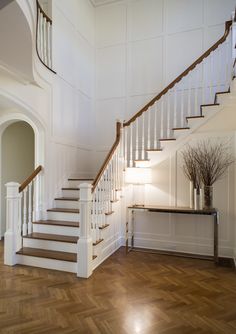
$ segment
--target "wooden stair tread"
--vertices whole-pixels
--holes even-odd
[[[38,239],[43,240],[54,241],[70,243],[77,243],[78,239],[78,237],[74,236],[68,236],[52,234],[40,233],[32,232],[34,233],[29,234],[26,236],[24,236],[24,238],[31,239]]]
[[[66,201],[79,201],[79,198],[67,197],[61,197],[59,198],[55,198],[55,200]]]
[[[199,118],[204,118],[204,116],[203,115],[200,115],[196,116],[187,116],[186,119],[190,119]]]
[[[58,260],[72,262],[77,262],[77,255],[76,253],[72,253],[57,251],[47,250],[34,248],[28,247],[24,247],[20,249],[16,254],[30,256]]]
[[[114,213],[114,211],[109,211],[111,212],[106,212],[105,214],[106,216],[110,215]]]
[[[69,190],[78,191],[81,190],[77,187],[63,187],[62,190]]]
[[[218,103],[214,103],[210,104],[204,104],[200,105],[201,108],[204,107],[217,106],[221,104]],[[216,92],[216,94],[217,94],[217,93]]]
[[[95,179],[91,178],[68,178],[68,181],[92,181]]]
[[[102,230],[108,227],[109,225],[110,224],[106,224],[98,228]]]
[[[39,224],[58,226],[75,227],[79,227],[79,222],[68,221],[64,221],[48,220],[41,220],[33,222],[33,224]]]
[[[74,213],[78,214],[79,212],[79,210],[77,209],[59,208],[54,208],[46,210],[49,212],[54,212],[69,213]]]
[[[172,130],[175,130],[173,131],[178,130],[188,130],[191,128],[189,127],[175,127],[177,128],[172,128]]]
[[[103,241],[104,241],[104,239],[100,239],[92,244],[94,245],[92,246],[97,246],[99,244]]]

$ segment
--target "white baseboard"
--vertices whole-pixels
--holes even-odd
[[[192,254],[196,255],[211,256],[213,255],[213,243],[210,245],[206,245],[198,243],[192,243],[172,241],[168,240],[169,241],[165,241],[154,239],[136,237],[134,241],[135,247],[162,251],[175,252],[180,252]],[[219,249],[219,256],[229,258],[233,258],[233,249],[229,247],[224,247],[220,246]],[[122,236],[122,245],[125,246],[126,244],[126,239]],[[129,237],[129,245],[131,244],[131,240]]]

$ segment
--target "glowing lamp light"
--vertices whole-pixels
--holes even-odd
[[[147,168],[135,167],[133,168],[127,168],[125,176],[125,181],[126,183],[135,184],[140,184],[140,185],[144,184],[148,184],[152,182],[151,168]]]

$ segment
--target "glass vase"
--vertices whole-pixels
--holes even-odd
[[[206,210],[213,209],[213,186],[204,186],[204,209]]]
[[[193,209],[194,207],[194,188],[193,181],[190,181],[190,208]]]

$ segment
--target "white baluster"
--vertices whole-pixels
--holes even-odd
[[[40,29],[40,36],[41,40],[40,51],[40,56],[43,61],[44,48],[43,47],[43,16],[41,12],[40,13],[39,17]]]
[[[125,163],[124,170],[128,165],[128,151],[127,147],[128,137],[128,129],[126,126],[124,129],[124,157]]]
[[[23,236],[27,235],[27,186],[23,191]]]
[[[209,58],[210,62],[209,66],[210,70],[209,78],[210,80],[209,86],[210,96],[210,103],[212,103],[213,97],[213,80],[212,82],[213,78],[214,69],[213,66],[213,54],[212,51],[209,57],[211,58]]]
[[[141,154],[143,161],[145,158],[145,112],[144,112],[141,117],[142,117],[142,156]]]
[[[32,182],[31,182],[28,187],[28,234],[31,234],[32,232]]]
[[[148,124],[147,135],[147,148],[150,149],[151,147],[151,106],[147,111],[147,124],[148,122],[147,126]]]
[[[51,23],[49,22],[47,22],[47,63],[48,67],[52,68],[51,67]]]
[[[45,17],[43,19],[43,35],[44,49],[44,53],[43,60],[44,58],[44,63],[47,64],[47,21]]]
[[[184,127],[184,87],[181,87],[181,116],[180,114],[181,120],[181,127]]]
[[[136,146],[135,144],[136,148],[136,155],[135,159],[138,160],[139,160],[139,133],[138,129],[139,125],[139,117],[138,117],[135,122],[136,132],[135,136],[136,138]]]
[[[171,129],[170,128],[170,89],[167,93],[167,138],[170,138]]]
[[[161,127],[160,136],[162,140],[164,137],[164,97],[162,97],[161,100],[161,122],[160,120]]]
[[[198,64],[195,69],[195,83],[194,98],[194,109],[195,115],[198,115],[200,113],[198,103],[198,79],[199,69]]]
[[[132,134],[133,130],[133,121],[130,125],[130,161],[129,166],[132,167],[133,167],[133,144],[132,146],[133,140]]]
[[[202,63],[202,104],[206,104],[206,86],[207,88],[205,80],[206,64],[206,60],[204,59]]]
[[[176,129],[177,125],[177,87],[175,84],[174,89],[174,126]]]
[[[191,83],[192,72],[189,72],[187,79],[188,79],[188,111],[187,115],[191,115],[191,93],[192,87],[191,85],[192,81]]]
[[[157,118],[158,106],[158,102],[155,102],[154,107],[154,149],[157,149]]]

